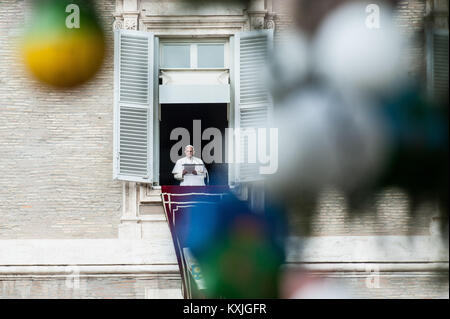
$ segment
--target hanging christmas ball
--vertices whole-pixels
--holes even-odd
[[[265,209],[257,213],[251,210],[247,204],[231,193],[219,203],[199,204],[185,212],[177,220],[175,227],[180,246],[189,248],[198,263],[206,288],[204,292],[208,298],[224,298],[243,299],[258,298],[277,298],[279,291],[279,278],[282,264],[285,258],[285,241],[286,227],[284,217],[284,208],[277,202],[266,199],[265,204]]]
[[[105,39],[101,23],[91,2],[86,0],[38,0],[34,4],[30,22],[27,27],[22,50],[25,63],[30,72],[39,80],[55,87],[65,88],[80,85],[94,76],[101,66],[105,55]]]

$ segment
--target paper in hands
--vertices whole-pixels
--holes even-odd
[[[195,170],[196,166],[203,166],[203,164],[181,164],[183,165],[183,168],[186,172],[186,174],[193,174]]]

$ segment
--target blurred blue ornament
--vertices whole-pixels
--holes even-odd
[[[183,247],[189,247],[199,264],[207,289],[207,296],[212,297],[241,298],[274,298],[278,296],[279,290],[279,269],[285,259],[284,242],[286,230],[283,210],[274,204],[269,204],[263,212],[255,213],[248,207],[247,203],[239,200],[233,194],[229,194],[222,202],[215,204],[201,204],[191,209],[181,218],[176,227],[176,231]]]

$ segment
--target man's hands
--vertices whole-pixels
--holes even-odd
[[[188,173],[187,170],[183,170],[182,172],[182,176],[183,176]],[[193,175],[197,175],[197,171],[195,169],[192,173]]]

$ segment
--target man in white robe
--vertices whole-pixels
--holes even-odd
[[[207,171],[202,160],[199,158],[193,156],[195,153],[194,147],[191,145],[187,145],[185,148],[185,154],[186,156],[178,160],[177,161],[173,169],[172,174],[174,174],[174,178],[181,181],[180,186],[205,186],[204,179],[206,177]],[[186,169],[184,169],[183,164],[197,164],[194,169],[192,173],[188,173]]]

